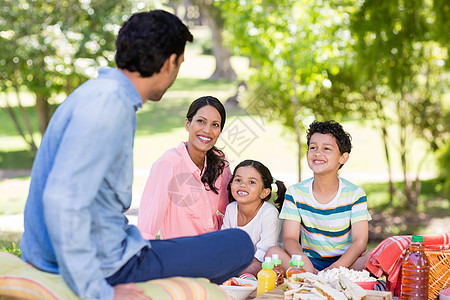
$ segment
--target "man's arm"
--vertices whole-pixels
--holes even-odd
[[[130,113],[125,113],[127,108],[119,104],[113,99],[104,99],[98,98],[94,101],[102,101],[102,105],[93,105],[89,102],[73,112],[70,122],[66,125],[62,139],[44,190],[43,200],[45,221],[54,250],[61,275],[68,285],[82,298],[89,298],[112,299],[114,295],[114,289],[105,280],[97,254],[96,246],[103,237],[93,235],[92,220],[97,217],[91,209],[92,204],[98,193],[101,184],[118,153],[123,147],[123,141],[127,136],[127,122],[131,122]]]
[[[351,235],[352,233],[352,243],[351,245],[338,260],[328,267],[325,270],[335,268],[341,266],[345,267],[350,268],[365,250],[366,251],[368,239],[368,221],[367,220],[363,221],[359,221],[352,224]]]
[[[284,239],[283,243],[285,251],[291,256],[295,254],[299,254],[302,255],[302,259],[304,262],[304,269],[309,272],[314,273],[318,272],[303,251],[302,247],[299,242],[300,230],[300,223],[296,221],[286,219],[284,223],[284,233],[283,235]]]

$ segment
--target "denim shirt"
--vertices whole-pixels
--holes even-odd
[[[115,291],[104,279],[115,273],[133,256],[150,243],[144,240],[136,227],[128,224],[128,220],[123,214],[130,206],[133,175],[133,144],[136,127],[136,111],[142,107],[142,99],[132,82],[119,69],[101,69],[97,78],[89,80],[73,92],[57,109],[44,135],[33,165],[29,193],[24,214],[24,232],[20,245],[23,259],[41,270],[60,274],[75,293],[84,298],[112,299]]]

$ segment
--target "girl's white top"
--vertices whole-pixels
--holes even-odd
[[[275,206],[265,201],[254,218],[249,223],[244,226],[237,226],[238,203],[234,201],[227,206],[223,222],[222,229],[235,228],[241,229],[248,233],[254,245],[255,249],[254,257],[263,263],[264,259],[264,256],[268,248],[272,246],[278,246],[282,223],[278,217],[279,213]]]

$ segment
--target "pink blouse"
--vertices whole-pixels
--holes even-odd
[[[229,166],[225,167],[222,175],[217,178],[215,184],[218,189],[219,195],[207,189],[201,181],[201,172],[191,159],[187,151],[186,143],[182,142],[177,148],[170,149],[165,153],[153,164],[143,192],[138,215],[138,227],[143,237],[147,239],[154,239],[158,232],[160,232],[160,239],[166,239],[187,236],[192,236],[219,230],[221,225],[222,217],[217,214],[217,209],[224,215],[228,201],[227,185],[231,177]]]

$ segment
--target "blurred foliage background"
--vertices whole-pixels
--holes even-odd
[[[336,0],[180,0],[176,1],[98,0],[3,0],[0,9],[0,104],[1,108],[0,133],[0,169],[29,169],[40,141],[53,112],[64,98],[84,81],[96,75],[99,67],[114,66],[114,39],[122,23],[133,13],[156,8],[172,11],[192,28],[209,28],[206,36],[195,36],[195,45],[202,50],[198,56],[214,65],[209,76],[203,79],[178,79],[171,91],[185,95],[196,91],[232,91],[228,103],[231,115],[257,116],[280,125],[295,139],[298,179],[302,180],[305,128],[314,120],[353,121],[376,132],[381,142],[377,151],[382,153],[387,175],[387,182],[366,187],[376,195],[379,190],[386,191],[379,205],[380,212],[391,210],[415,213],[423,211],[429,201],[431,207],[440,207],[449,216],[450,180],[450,111],[448,54],[450,23],[449,1],[443,0],[398,0],[392,1]],[[152,108],[141,113],[143,119],[155,123],[156,132],[169,130],[163,124],[179,114],[183,119],[184,105],[174,101],[163,121],[161,114],[152,114]],[[420,177],[425,165],[431,161],[436,162],[435,177],[426,182]],[[393,168],[397,161],[400,165],[401,181],[394,179]],[[419,156],[415,148],[418,142],[425,147]],[[145,135],[145,125],[141,122],[137,133]],[[11,137],[21,136],[23,145]],[[367,153],[368,161],[374,153]]]

